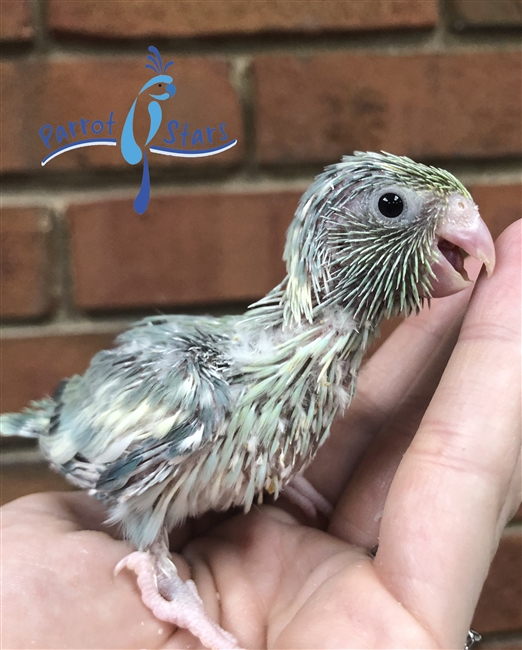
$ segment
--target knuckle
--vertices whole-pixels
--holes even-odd
[[[496,322],[476,322],[464,324],[459,338],[459,342],[499,343],[516,344],[520,338],[520,332],[517,327],[512,327],[504,323]]]

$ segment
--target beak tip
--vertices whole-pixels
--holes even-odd
[[[484,264],[488,278],[492,276],[495,268],[496,262],[496,258],[494,245],[491,239],[490,242],[490,246],[488,246],[487,252],[483,252],[476,257]]]

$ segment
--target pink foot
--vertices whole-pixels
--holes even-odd
[[[318,492],[309,481],[301,475],[297,475],[284,489],[283,494],[293,503],[302,509],[305,514],[312,518],[316,517],[319,512],[329,519],[333,513],[333,508],[329,501]]]
[[[240,648],[234,636],[224,630],[207,615],[195,584],[192,580],[182,581],[178,574],[174,564],[168,559],[168,576],[164,568],[159,575],[150,554],[146,552],[133,552],[121,560],[114,569],[115,576],[124,568],[132,569],[137,575],[137,582],[141,592],[143,602],[150,609],[157,618],[188,630],[201,641],[203,645],[214,650],[227,650]],[[165,599],[159,592],[158,581],[163,592],[168,594],[169,600]]]

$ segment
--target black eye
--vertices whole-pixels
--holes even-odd
[[[389,192],[380,197],[378,204],[378,208],[382,215],[388,218],[395,218],[401,215],[404,209],[404,203],[400,196],[392,192]]]
[[[158,87],[160,87],[161,89],[162,85],[161,82],[160,84],[159,82]]]

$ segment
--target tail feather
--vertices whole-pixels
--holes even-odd
[[[31,402],[30,406],[26,408],[20,413],[9,413],[0,415],[0,435],[5,436],[14,436],[30,438],[37,438],[48,429],[55,406],[54,400],[50,398],[46,398],[41,400]]]
[[[146,153],[144,151],[143,156],[143,162],[142,183],[139,192],[134,201],[134,208],[137,213],[141,215],[145,212],[148,206],[150,197],[150,178],[148,162]]]

